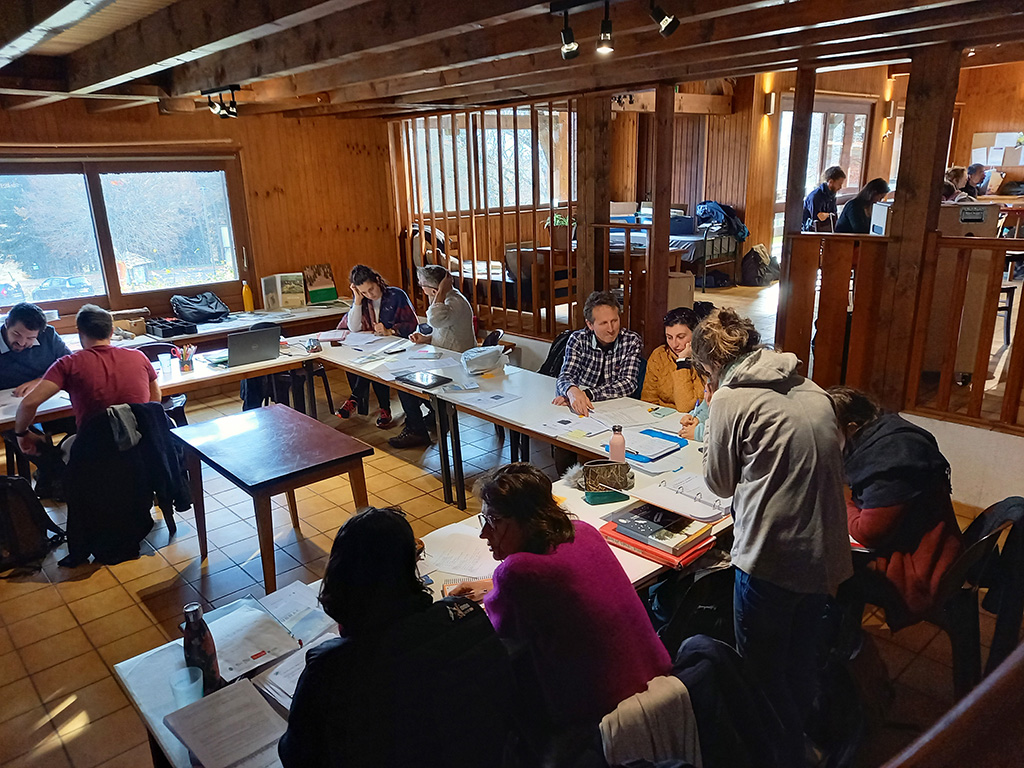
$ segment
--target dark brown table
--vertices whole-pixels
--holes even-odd
[[[202,559],[207,557],[207,544],[201,463],[206,462],[253,498],[266,593],[274,592],[276,585],[271,497],[281,493],[286,495],[293,528],[300,529],[294,489],[341,474],[348,474],[356,507],[369,505],[362,460],[373,453],[372,447],[286,406],[276,404],[175,429],[171,434],[185,449]]]

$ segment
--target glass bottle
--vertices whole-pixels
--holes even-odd
[[[222,683],[213,635],[204,619],[202,607],[199,603],[194,602],[184,605],[185,624],[183,632],[184,657],[186,665],[199,668],[203,673],[203,693],[206,695],[218,689]]]
[[[611,428],[613,433],[609,442],[609,459],[614,462],[625,463],[625,451],[626,447],[622,425],[615,425]]]

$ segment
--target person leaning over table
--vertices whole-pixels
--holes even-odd
[[[572,520],[552,496],[552,482],[539,468],[527,463],[513,463],[495,470],[481,481],[477,491],[482,501],[481,534],[498,565],[491,580],[463,582],[450,593],[481,599],[499,636],[518,652],[515,670],[539,739],[582,725],[595,724],[624,699],[646,689],[648,681],[670,670],[670,656],[654,631],[642,603],[616,557],[599,532],[587,523]]]
[[[735,567],[734,618],[737,649],[775,708],[788,736],[785,748],[790,766],[805,765],[804,727],[818,688],[818,657],[828,633],[823,613],[839,585],[852,575],[852,560],[846,525],[840,433],[830,397],[819,387],[797,373],[797,356],[764,348],[752,323],[729,308],[712,312],[696,329],[692,344],[695,361],[708,373],[712,404],[705,434],[704,476],[710,490],[720,497],[732,497],[733,529],[732,563]]]
[[[0,389],[12,389],[15,397],[23,397],[35,387],[52,364],[61,358],[72,353],[53,327],[47,324],[44,311],[32,303],[22,302],[12,307],[0,329]],[[20,448],[12,430],[4,433],[4,440],[12,445],[19,454],[28,457],[38,468],[35,490],[40,498],[60,497],[62,493],[63,461],[60,450],[46,442],[38,443],[39,454],[25,454]],[[75,429],[73,418],[63,418],[47,423],[49,433],[62,432],[73,433]]]
[[[417,269],[418,281],[429,302],[426,315],[433,332],[428,335],[413,331],[409,338],[415,343],[427,344],[461,353],[477,345],[473,325],[473,310],[468,301],[459,290],[453,287],[450,273],[441,265],[427,265]],[[388,441],[391,446],[397,448],[406,448],[429,445],[431,441],[428,432],[429,427],[421,409],[424,402],[421,398],[403,391],[398,392],[406,418],[403,432]]]
[[[306,652],[306,664],[295,691],[286,730],[277,747],[284,768],[389,768],[393,767],[456,768],[501,767],[513,739],[514,679],[508,655],[483,611],[465,597],[450,597],[434,603],[429,590],[418,577],[416,545],[412,529],[399,508],[368,508],[348,520],[339,530],[332,547],[319,596],[324,611],[338,622],[341,635]]]
[[[338,329],[369,332],[379,336],[395,336],[408,337],[416,330],[418,323],[415,311],[407,295],[402,289],[388,285],[382,275],[366,265],[357,265],[350,271],[350,288],[352,292],[352,306],[338,325]],[[350,372],[347,375],[352,394],[336,413],[345,420],[356,412],[363,414],[368,413],[368,401],[371,380]],[[373,382],[372,387],[377,398],[380,410],[375,425],[383,429],[392,426],[390,399],[390,389],[386,384]]]
[[[648,359],[641,399],[659,406],[668,407],[685,414],[691,411],[701,401],[705,383],[699,372],[693,367],[691,359],[692,351],[691,347],[692,333],[699,321],[695,312],[690,308],[679,307],[668,311],[663,320],[666,343],[655,349]]]

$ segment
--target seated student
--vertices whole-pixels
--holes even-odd
[[[690,361],[692,332],[699,322],[693,309],[679,307],[668,312],[663,319],[666,343],[655,349],[648,359],[641,399],[659,406],[670,407],[684,413],[691,411],[700,400],[705,382]]]
[[[887,621],[894,630],[913,622],[932,607],[939,581],[962,552],[962,538],[950,497],[950,468],[931,434],[894,413],[884,413],[876,402],[865,393],[839,385],[829,389],[845,439],[844,466],[852,497],[846,502],[849,533],[857,541],[874,552],[857,578],[858,587],[863,590],[862,599],[887,608]]]
[[[836,196],[843,188],[846,178],[846,174],[840,166],[831,166],[824,171],[821,184],[808,194],[804,201],[803,208],[803,220],[802,227],[803,231],[822,232],[833,232],[836,221],[837,209]]]
[[[957,193],[950,198],[953,202],[974,202],[976,199],[965,190],[968,183],[968,172],[966,168],[961,166],[953,166],[946,171],[945,180],[952,184]],[[944,199],[946,199],[946,193],[944,190]]]
[[[947,180],[944,180],[942,185],[941,200],[943,202],[956,202],[958,197],[965,194],[957,189],[953,183]]]
[[[525,698],[537,700],[533,711],[538,721],[555,731],[577,725],[596,723],[622,700],[645,689],[649,679],[668,673],[671,659],[655,633],[643,605],[617,559],[598,531],[587,523],[572,521],[552,496],[552,481],[539,469],[528,463],[515,463],[497,469],[483,480],[478,491],[482,501],[480,537],[486,540],[494,558],[500,561],[491,580],[464,582],[451,592],[481,598],[498,635],[522,652],[519,674]]]
[[[415,311],[407,295],[402,289],[390,286],[378,272],[365,265],[358,265],[350,271],[350,288],[353,296],[350,310],[338,325],[339,329],[372,332],[376,335],[409,337],[417,328],[418,323]],[[346,374],[353,392],[337,413],[340,417],[346,419],[356,412],[363,414],[368,413],[368,399],[371,386],[370,380],[352,373]],[[376,423],[379,428],[391,427],[390,388],[385,384],[373,382],[372,386],[380,408]]]
[[[51,365],[71,352],[54,328],[47,324],[43,311],[36,305],[23,302],[12,307],[0,329],[0,389],[13,389],[14,397],[22,397],[34,388]],[[59,450],[42,441],[39,445],[40,454],[27,456],[38,466],[36,493],[43,498],[61,494],[63,463]],[[74,419],[61,419],[47,423],[48,432],[74,432]],[[13,444],[20,455],[26,455],[18,447],[13,431],[4,435],[5,441]],[[13,475],[13,467],[8,470]]]
[[[986,166],[977,162],[967,167],[967,180],[963,190],[968,195],[973,198],[978,197],[986,175]]]
[[[568,405],[577,415],[586,416],[593,410],[592,402],[630,396],[637,389],[643,344],[639,335],[631,330],[620,330],[620,304],[611,292],[595,291],[589,295],[584,305],[585,328],[571,334],[566,345],[564,361],[556,382],[556,396],[552,402],[557,405]]]
[[[427,311],[427,320],[433,331],[428,335],[413,331],[409,338],[412,342],[429,344],[458,352],[462,352],[476,346],[476,339],[473,327],[473,310],[466,298],[453,286],[450,273],[441,265],[428,265],[417,270],[419,284],[430,302]],[[406,448],[429,445],[431,441],[428,432],[430,424],[424,417],[421,409],[425,400],[400,390],[399,395],[406,418],[403,430],[399,435],[390,439],[389,444],[396,448]]]
[[[424,766],[430,768],[501,766],[511,732],[514,681],[507,653],[483,611],[466,598],[449,597],[436,603],[417,575],[415,539],[410,525],[398,508],[367,508],[347,521],[339,531],[333,545],[320,592],[322,608],[339,623],[341,636],[307,652],[306,666],[297,684],[286,731],[277,747],[284,768]]]
[[[845,204],[834,231],[840,233],[866,234],[870,233],[870,228],[873,205],[881,201],[890,190],[888,183],[883,178],[875,178],[870,181],[860,190],[856,196]]]

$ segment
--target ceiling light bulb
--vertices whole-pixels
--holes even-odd
[[[208,95],[208,107],[212,114],[216,115],[220,114],[220,106],[212,100],[212,96]]]
[[[601,22],[600,35],[596,50],[601,54],[611,54],[614,50],[612,39],[612,22],[607,18]]]
[[[579,44],[575,41],[573,33],[569,25],[567,10],[564,14],[564,25],[561,34],[561,38],[562,42],[560,50],[563,60],[569,60],[579,56]]]
[[[674,33],[679,26],[680,22],[675,16],[668,15],[658,6],[653,3],[651,3],[650,16],[658,25],[660,34],[664,37],[667,37]]]

